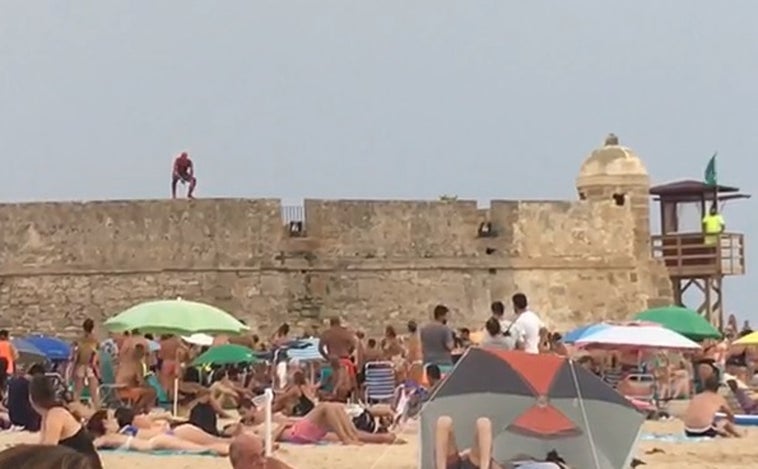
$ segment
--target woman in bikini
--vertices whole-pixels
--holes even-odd
[[[308,382],[302,370],[296,370],[292,377],[292,384],[287,387],[284,391],[276,396],[272,408],[273,413],[281,412],[285,415],[296,417],[303,417],[315,408],[315,402],[317,401],[313,387]]]
[[[161,450],[205,453],[210,453],[220,456],[225,456],[229,454],[229,442],[217,442],[201,444],[193,442],[176,434],[175,430],[169,429],[158,432],[145,431],[129,426],[120,429],[117,422],[113,419],[108,419],[106,411],[98,411],[88,422],[86,428],[95,438],[93,443],[96,448],[118,449],[124,451],[152,452]]]
[[[174,426],[169,421],[161,420],[154,420],[150,416],[142,414],[136,414],[132,409],[125,407],[121,407],[115,411],[114,416],[120,433],[135,436],[142,439],[148,439],[161,434],[169,434],[193,443],[204,445],[219,443],[229,443],[228,439],[223,437],[207,433],[197,426],[191,423],[182,423]],[[99,419],[107,419],[107,413],[101,410],[102,414],[94,414],[90,421],[97,415]]]
[[[88,318],[82,324],[83,333],[81,337],[74,345],[72,352],[74,386],[73,393],[74,401],[79,402],[81,399],[82,392],[86,383],[90,392],[92,403],[95,408],[99,407],[99,400],[98,391],[100,383],[99,376],[99,364],[98,355],[99,343],[93,332],[94,330],[94,324],[93,320]]]
[[[346,445],[359,445],[364,443],[375,444],[382,444],[403,443],[392,433],[369,433],[358,430],[348,416],[342,404],[326,402],[321,402],[303,418],[294,423],[286,423],[279,426],[274,432],[274,437],[276,441],[298,444],[316,444],[323,441],[334,442],[340,442]]]

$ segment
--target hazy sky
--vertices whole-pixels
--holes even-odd
[[[715,2],[701,0],[612,2],[593,1],[415,0],[200,1],[0,0],[0,191],[0,200],[146,198],[167,196],[172,155],[187,147],[193,156],[199,180],[198,196],[279,197],[292,204],[303,198],[434,198],[443,193],[478,199],[573,198],[575,176],[584,156],[612,131],[642,156],[655,183],[686,177],[701,179],[708,158],[718,149],[720,181],[754,191],[758,114],[758,1]],[[751,285],[756,276],[727,279],[727,308],[758,322]],[[726,205],[728,227],[758,236],[758,215],[748,200]]]

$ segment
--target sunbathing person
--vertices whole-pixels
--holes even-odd
[[[474,443],[471,449],[461,451],[456,444],[453,429],[453,420],[447,416],[442,416],[436,421],[435,436],[435,469],[505,469],[492,459],[492,425],[490,420],[486,418],[479,418],[476,422],[474,437]]]
[[[370,433],[358,430],[347,414],[342,403],[321,402],[302,419],[294,423],[281,424],[274,432],[274,440],[296,444],[315,444],[323,441],[340,442],[347,445],[367,443],[372,444],[384,444],[401,443],[393,433]]]
[[[710,375],[703,384],[704,390],[693,397],[683,416],[684,427],[686,436],[695,438],[700,437],[740,437],[741,435],[733,425],[734,415],[724,397],[719,394],[720,383],[718,376]],[[719,411],[727,415],[727,419],[716,420],[716,415]]]
[[[286,415],[290,415],[294,417],[302,417],[308,414],[315,406],[316,398],[315,393],[307,381],[303,371],[299,370],[292,375],[292,384],[288,385],[283,392],[277,394],[273,402],[272,413],[281,412]]]
[[[753,415],[758,414],[758,402],[749,396],[745,388],[741,388],[736,379],[727,379],[726,382],[739,404],[745,414]]]
[[[218,443],[229,443],[228,439],[207,433],[200,428],[191,423],[184,423],[174,426],[166,421],[155,421],[146,415],[138,415],[131,409],[125,407],[121,407],[115,411],[114,416],[118,425],[119,433],[137,437],[141,439],[148,439],[161,434],[170,434],[187,441],[202,445]],[[103,410],[101,415],[95,414],[100,419],[107,418],[107,414]]]
[[[160,450],[205,453],[210,453],[220,456],[225,456],[229,454],[229,443],[221,443],[198,444],[171,433],[170,430],[157,434],[146,439],[141,438],[138,431],[136,435],[120,433],[116,421],[103,416],[99,411],[87,424],[87,429],[94,438],[94,447],[100,449],[105,448],[126,451],[151,452]]]

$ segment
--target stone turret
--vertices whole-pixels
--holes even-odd
[[[582,165],[577,178],[576,184],[580,199],[589,201],[612,200],[619,205],[628,205],[634,214],[636,220],[635,227],[635,242],[637,258],[642,260],[650,257],[650,237],[649,198],[650,180],[646,169],[642,161],[633,150],[620,145],[618,137],[611,133],[606,138],[603,146],[592,151]]]

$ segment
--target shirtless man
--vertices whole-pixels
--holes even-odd
[[[173,384],[175,379],[179,377],[181,365],[188,357],[188,351],[182,342],[180,338],[174,335],[165,335],[161,337],[160,344],[161,348],[158,352],[158,356],[160,363],[159,381],[164,390],[173,398],[174,388]]]
[[[142,344],[137,344],[133,349],[133,355],[129,360],[121,362],[116,373],[116,378],[117,392],[121,398],[132,402],[132,406],[136,412],[149,413],[156,401],[157,395],[156,391],[146,382],[147,367],[144,361],[147,350]]]
[[[725,398],[719,394],[720,381],[717,377],[711,376],[704,381],[704,390],[692,398],[683,418],[684,427],[686,436],[695,438],[700,437],[738,437],[742,436],[733,425],[734,417]],[[716,420],[716,415],[719,411],[727,415],[727,419]]]
[[[354,384],[356,373],[356,368],[350,357],[354,350],[358,348],[359,343],[355,334],[341,324],[341,320],[337,317],[334,317],[329,320],[330,327],[321,334],[319,345],[319,352],[325,360],[330,361],[337,358],[349,375]]]
[[[180,182],[189,184],[187,195],[187,198],[192,199],[193,198],[193,192],[196,186],[196,179],[194,175],[194,169],[192,161],[189,157],[187,152],[182,152],[174,161],[173,165],[171,189],[172,191],[172,198],[175,199],[176,195],[177,183]]]
[[[79,402],[81,398],[82,391],[86,383],[89,388],[93,406],[99,409],[99,397],[98,393],[99,385],[99,360],[98,353],[99,343],[94,334],[94,321],[89,318],[84,321],[82,326],[83,334],[76,342],[73,349],[74,373],[74,391],[73,395],[74,401]]]
[[[252,434],[244,432],[234,438],[230,447],[230,461],[233,469],[293,469],[292,467],[276,458],[265,455],[265,449],[261,439]]]

